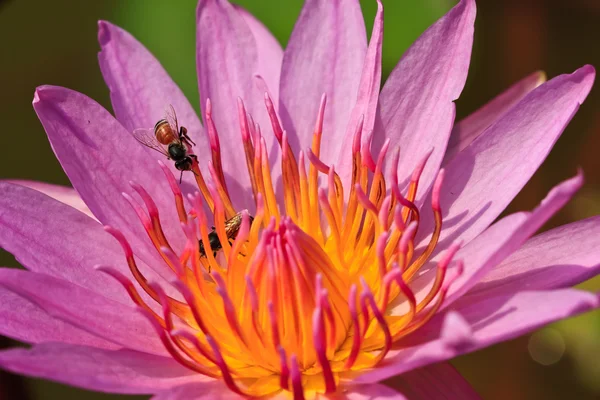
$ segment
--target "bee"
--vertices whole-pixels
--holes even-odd
[[[165,117],[157,122],[153,128],[145,129],[135,129],[132,134],[138,142],[147,147],[157,151],[175,162],[175,168],[181,171],[180,182],[181,183],[184,171],[191,171],[193,166],[194,161],[197,161],[197,157],[193,154],[188,154],[189,148],[196,144],[190,139],[187,133],[187,129],[183,126],[179,127],[174,108],[169,104],[165,113]]]
[[[242,223],[242,213],[238,213],[225,222],[225,232],[227,237],[230,244],[234,241],[237,236]],[[211,231],[208,235],[208,241],[214,257],[222,248],[222,245],[220,241],[217,233],[214,226]],[[206,257],[206,249],[201,239],[199,242],[199,252],[202,257]],[[251,215],[249,218],[250,226],[254,219]]]

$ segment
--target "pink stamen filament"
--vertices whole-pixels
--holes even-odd
[[[363,287],[363,294],[367,300],[370,306],[375,318],[383,331],[385,336],[385,343],[383,348],[377,358],[376,364],[380,360],[384,358],[387,353],[390,349],[392,344],[392,338],[390,330],[388,325],[383,315],[378,308],[374,297],[368,285],[365,280],[361,278],[361,283]]]
[[[169,168],[161,161],[158,161],[159,165],[163,171],[171,189],[174,195],[179,218],[181,222],[187,222],[187,214],[185,208],[183,197],[182,193],[180,189],[177,181]]]
[[[212,161],[216,173],[215,174],[217,179],[212,178],[216,184],[221,186],[223,191],[227,198],[229,198],[221,160],[221,151],[218,133],[217,132],[216,127],[212,118],[212,105],[210,99],[207,98],[205,112],[205,120],[207,128],[207,132],[211,150],[212,157]]]
[[[215,375],[212,371],[196,363],[191,361],[180,354],[173,344],[168,334],[158,322],[153,315],[144,308],[138,308],[139,312],[147,318],[150,322],[157,333],[161,341],[174,360],[178,362],[189,369],[204,375],[215,378],[219,378],[219,375]]]
[[[293,391],[294,400],[305,400],[302,384],[301,374],[299,368],[296,355],[292,354],[290,361],[291,366],[290,371],[291,378]]]
[[[287,364],[287,360],[285,351],[283,347],[279,346],[278,349],[280,356],[281,363],[280,370],[280,385],[282,389],[287,390],[289,389],[288,380],[289,382],[290,376],[290,372]]]
[[[223,357],[219,348],[216,342],[212,337],[207,335],[206,339],[212,349],[216,361],[216,365],[220,368],[223,380],[229,389],[235,393],[245,397],[245,393],[242,392],[236,384]]]
[[[325,383],[325,393],[331,393],[335,392],[336,388],[335,380],[331,368],[326,352],[327,352],[326,342],[325,333],[326,335],[322,308],[320,306],[315,309],[313,316],[313,339],[318,361],[323,371]]]
[[[252,140],[252,136],[250,133],[250,126],[242,99],[238,97],[238,117],[240,125],[240,130],[246,161],[247,170],[252,172],[255,156],[255,152]],[[255,174],[249,173],[254,198],[256,202],[259,190],[258,188]]]
[[[362,336],[358,316],[358,312],[356,307],[357,297],[357,289],[356,285],[352,285],[350,289],[348,303],[349,301],[349,308],[352,320],[353,333],[352,338],[353,339],[351,351],[348,357],[344,366],[345,369],[350,370],[354,364],[356,360],[359,353],[362,340]]]

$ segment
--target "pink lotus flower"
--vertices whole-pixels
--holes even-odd
[[[100,66],[111,93],[116,119],[87,96],[64,88],[47,86],[36,89],[33,105],[75,190],[30,182],[2,183],[0,243],[29,270],[0,269],[0,333],[33,346],[0,352],[0,365],[7,370],[105,392],[155,394],[154,399],[207,399],[288,394],[299,399],[342,391],[349,398],[475,398],[476,394],[445,360],[522,334],[547,323],[599,306],[599,296],[567,287],[596,275],[599,266],[600,220],[597,216],[529,238],[582,186],[581,175],[559,184],[533,212],[512,214],[493,223],[541,163],[591,88],[595,73],[591,65],[544,83],[539,73],[526,78],[466,119],[454,125],[455,104],[466,80],[472,43],[475,3],[464,0],[427,30],[404,55],[380,92],[383,9],[380,2],[369,46],[358,1],[307,0],[285,52],[259,21],[223,0],[201,0],[198,7],[197,65],[204,124],[155,58],[128,33],[106,22],[99,22]],[[152,126],[163,116],[165,104],[173,104],[181,124],[188,128],[199,162],[179,186],[173,163],[159,164],[160,155],[137,142],[130,132]],[[241,211],[238,233],[228,242],[224,222]],[[219,238],[223,251],[200,253],[210,247],[209,236]],[[377,382],[398,375],[398,392]]]

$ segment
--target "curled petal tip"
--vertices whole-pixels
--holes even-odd
[[[580,71],[585,72],[586,75],[592,74],[595,75],[595,67],[590,64],[586,64],[577,71]]]
[[[99,20],[98,23],[98,40],[101,47],[103,47],[108,43],[111,41],[111,30],[112,26],[113,25],[108,22],[103,20]]]
[[[579,105],[583,103],[590,91],[594,82],[596,73],[595,68],[591,65],[587,64],[578,69],[568,76],[568,80],[578,85],[579,90],[578,95],[577,102]]]
[[[50,85],[41,85],[36,88],[34,94],[34,98],[32,103],[34,106],[38,104],[44,100],[48,100],[55,96],[52,95],[57,95],[60,90],[69,91],[69,90],[61,87]]]
[[[577,174],[573,177],[564,181],[560,184],[552,189],[545,198],[542,202],[543,203],[560,193],[561,194],[571,195],[578,191],[582,187],[584,182],[583,171],[579,168]]]
[[[38,89],[37,88],[34,92],[34,97],[32,103],[35,106],[40,101]]]
[[[461,0],[461,5],[464,5],[469,8],[474,8],[476,7],[476,3],[475,0]]]

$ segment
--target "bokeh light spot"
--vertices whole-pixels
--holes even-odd
[[[545,366],[549,366],[559,362],[565,352],[566,348],[565,342],[561,334],[558,330],[551,328],[546,328],[532,334],[529,339],[528,348],[529,353],[532,359],[538,363]]]

